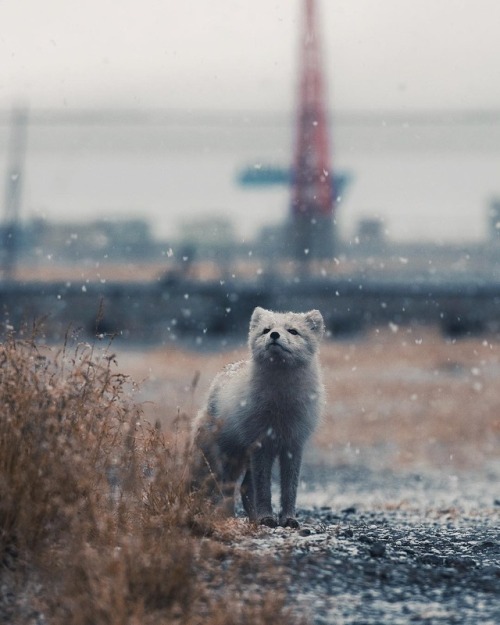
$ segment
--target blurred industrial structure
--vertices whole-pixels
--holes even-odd
[[[490,241],[496,244],[500,244],[500,198],[495,197],[491,201],[489,210],[488,221],[488,230]]]
[[[240,173],[240,182],[248,185],[289,183],[291,187],[291,196],[289,222],[284,229],[283,241],[287,245],[279,247],[296,260],[303,261],[334,257],[334,216],[336,201],[348,179],[346,175],[336,176],[332,167],[329,140],[325,81],[322,62],[321,46],[316,4],[315,0],[304,0],[304,8],[300,47],[299,93],[297,110],[294,161],[290,173],[276,166],[268,167],[249,168]]]
[[[254,240],[241,241],[229,219],[216,215],[183,221],[178,233],[163,241],[156,237],[156,225],[144,219],[99,219],[91,221],[52,222],[42,218],[20,219],[28,118],[27,109],[16,107],[12,113],[7,158],[7,179],[3,219],[0,225],[1,306],[4,322],[0,330],[17,328],[40,318],[46,318],[45,335],[60,340],[70,323],[92,334],[114,333],[135,341],[170,341],[183,336],[195,337],[200,342],[211,336],[244,333],[253,306],[301,310],[320,308],[332,335],[358,331],[364,327],[389,325],[395,332],[400,325],[439,324],[446,334],[457,336],[481,331],[500,335],[500,199],[493,198],[487,212],[487,235],[482,241],[447,244],[417,242],[401,243],[389,239],[385,222],[368,214],[360,220],[354,237],[342,239],[336,231],[336,207],[349,178],[332,167],[319,34],[315,0],[303,0],[304,16],[301,35],[299,92],[293,162],[284,168],[259,164],[240,171],[239,182],[246,186],[289,185],[290,205],[286,223],[265,226]],[[69,267],[70,277],[43,278],[48,263]],[[146,281],[134,274],[134,263],[158,264]],[[100,265],[114,262],[128,270],[103,279]],[[90,263],[100,268],[94,277],[84,278],[81,268]],[[169,196],[165,206],[176,206]]]
[[[313,258],[327,258],[333,256],[333,212],[335,201],[335,192],[330,159],[328,128],[326,114],[324,81],[315,0],[304,0],[305,11],[302,38],[299,105],[295,143],[294,176],[292,183],[291,212],[291,228],[294,256],[299,259],[309,256]]]

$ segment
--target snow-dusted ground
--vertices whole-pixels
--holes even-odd
[[[435,510],[455,507],[466,513],[481,509],[490,509],[498,501],[500,507],[500,461],[490,461],[484,469],[457,470],[452,473],[430,469],[414,471],[371,468],[365,465],[347,464],[339,466],[307,464],[303,467],[301,485],[298,500],[301,507],[315,507],[328,506],[337,510],[352,506],[365,510],[387,509],[393,507],[425,511],[430,508]]]
[[[500,512],[499,463],[485,471],[443,476],[436,472],[410,473],[372,470],[358,465],[330,466],[305,465],[299,499],[300,530],[265,528],[238,540],[237,548],[271,558],[288,571],[288,605],[307,616],[311,623],[403,625],[407,623],[426,623],[495,624],[500,622]]]

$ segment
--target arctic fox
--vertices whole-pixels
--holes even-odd
[[[251,317],[248,342],[251,359],[228,365],[215,378],[210,388],[206,405],[199,413],[194,425],[194,485],[207,487],[213,500],[220,503],[227,514],[234,514],[234,497],[236,484],[242,475],[241,493],[243,506],[250,520],[272,527],[280,526],[299,527],[295,514],[296,496],[304,444],[315,428],[323,406],[324,394],[318,357],[318,346],[325,329],[321,313],[315,309],[305,313],[279,313],[256,307]],[[278,518],[273,515],[271,500],[271,470],[276,457],[280,462],[281,508]]]

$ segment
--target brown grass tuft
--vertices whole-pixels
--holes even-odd
[[[294,622],[293,615],[285,607],[282,572],[274,578],[268,564],[248,554],[235,553],[228,536],[238,537],[233,523],[227,533],[206,503],[188,492],[185,486],[187,455],[180,436],[164,435],[159,427],[148,424],[131,398],[132,382],[117,369],[114,354],[84,343],[54,351],[31,340],[23,341],[9,337],[0,347],[0,387],[3,409],[0,419],[0,563],[12,601],[3,604],[0,594],[0,620],[16,623],[29,622],[35,613],[54,625],[114,625],[160,623],[198,624]],[[257,585],[261,573],[272,588],[267,594]],[[180,433],[183,419],[182,414],[177,420]]]

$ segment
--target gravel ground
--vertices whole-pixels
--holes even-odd
[[[412,623],[500,624],[500,463],[498,456],[500,395],[498,389],[500,341],[481,338],[450,342],[424,328],[393,328],[356,341],[326,342],[321,350],[329,401],[324,422],[309,448],[298,500],[301,530],[263,528],[250,536],[246,525],[236,529],[231,547],[267,557],[284,566],[289,594],[287,603],[313,623],[393,625]],[[147,416],[153,421],[175,413],[176,404],[192,415],[197,399],[222,364],[242,357],[243,353],[201,355],[188,352],[169,354],[163,349],[143,355],[124,354],[123,366],[138,379],[147,379],[142,396],[155,402],[146,406]],[[196,369],[202,372],[198,396],[191,400],[186,391]],[[265,583],[253,580],[255,594],[267,589]]]
[[[361,466],[321,467],[304,466],[298,516],[302,526],[299,530],[263,528],[258,534],[240,540],[238,548],[271,557],[289,572],[289,604],[315,624],[397,625],[409,623],[459,623],[463,625],[492,624],[500,623],[500,493],[498,487],[499,467],[492,467],[483,472],[454,475],[378,472]]]

